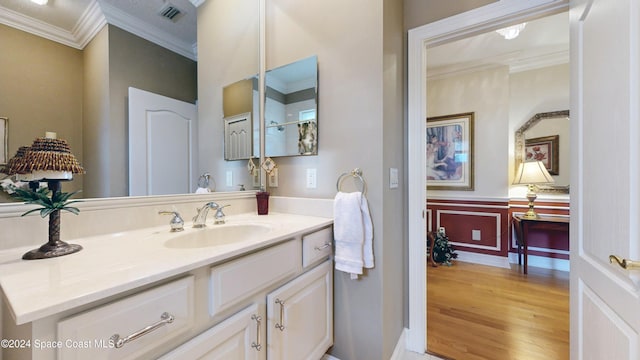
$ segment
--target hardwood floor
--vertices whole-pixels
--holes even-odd
[[[519,266],[512,264],[512,270],[455,261],[453,266],[428,267],[427,272],[427,348],[428,352],[445,358],[459,360],[477,360],[482,359],[503,360],[556,360],[569,359],[569,274],[565,272],[529,267],[529,275],[522,274]]]

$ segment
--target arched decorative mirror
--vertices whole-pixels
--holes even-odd
[[[570,147],[569,136],[569,110],[537,113],[522,125],[515,133],[515,169],[522,162],[528,160],[542,160],[556,183],[548,186],[539,186],[539,193],[552,193],[569,194],[570,168],[569,151]]]

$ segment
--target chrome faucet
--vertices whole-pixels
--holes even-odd
[[[220,206],[216,203],[214,202],[210,202],[206,204],[201,208],[197,209],[197,214],[193,219],[193,227],[196,228],[201,228],[206,227],[206,219],[209,209],[218,209],[219,207]]]
[[[183,228],[184,222],[180,215],[177,211],[159,211],[158,213],[161,215],[173,215],[172,219],[170,221],[171,232],[176,232],[185,230]]]
[[[222,206],[219,206],[214,217],[214,224],[217,225],[221,224],[225,224],[225,215],[222,210],[224,208],[229,206],[231,205],[226,205]]]

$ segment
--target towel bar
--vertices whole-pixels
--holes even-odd
[[[340,175],[336,183],[337,191],[341,191],[341,184],[345,177],[349,177],[350,176],[359,179],[361,183],[361,191],[364,195],[366,192],[366,183],[363,177],[362,176],[362,170],[358,168],[356,168],[349,172],[346,172]]]

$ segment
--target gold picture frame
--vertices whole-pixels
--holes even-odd
[[[542,161],[551,175],[559,175],[559,135],[548,136],[535,138],[525,139],[525,161],[533,160]]]
[[[8,117],[0,117],[0,165],[5,165],[8,161]]]
[[[473,146],[474,124],[474,112],[426,118],[427,161],[427,190],[449,190],[470,191],[474,190]]]

